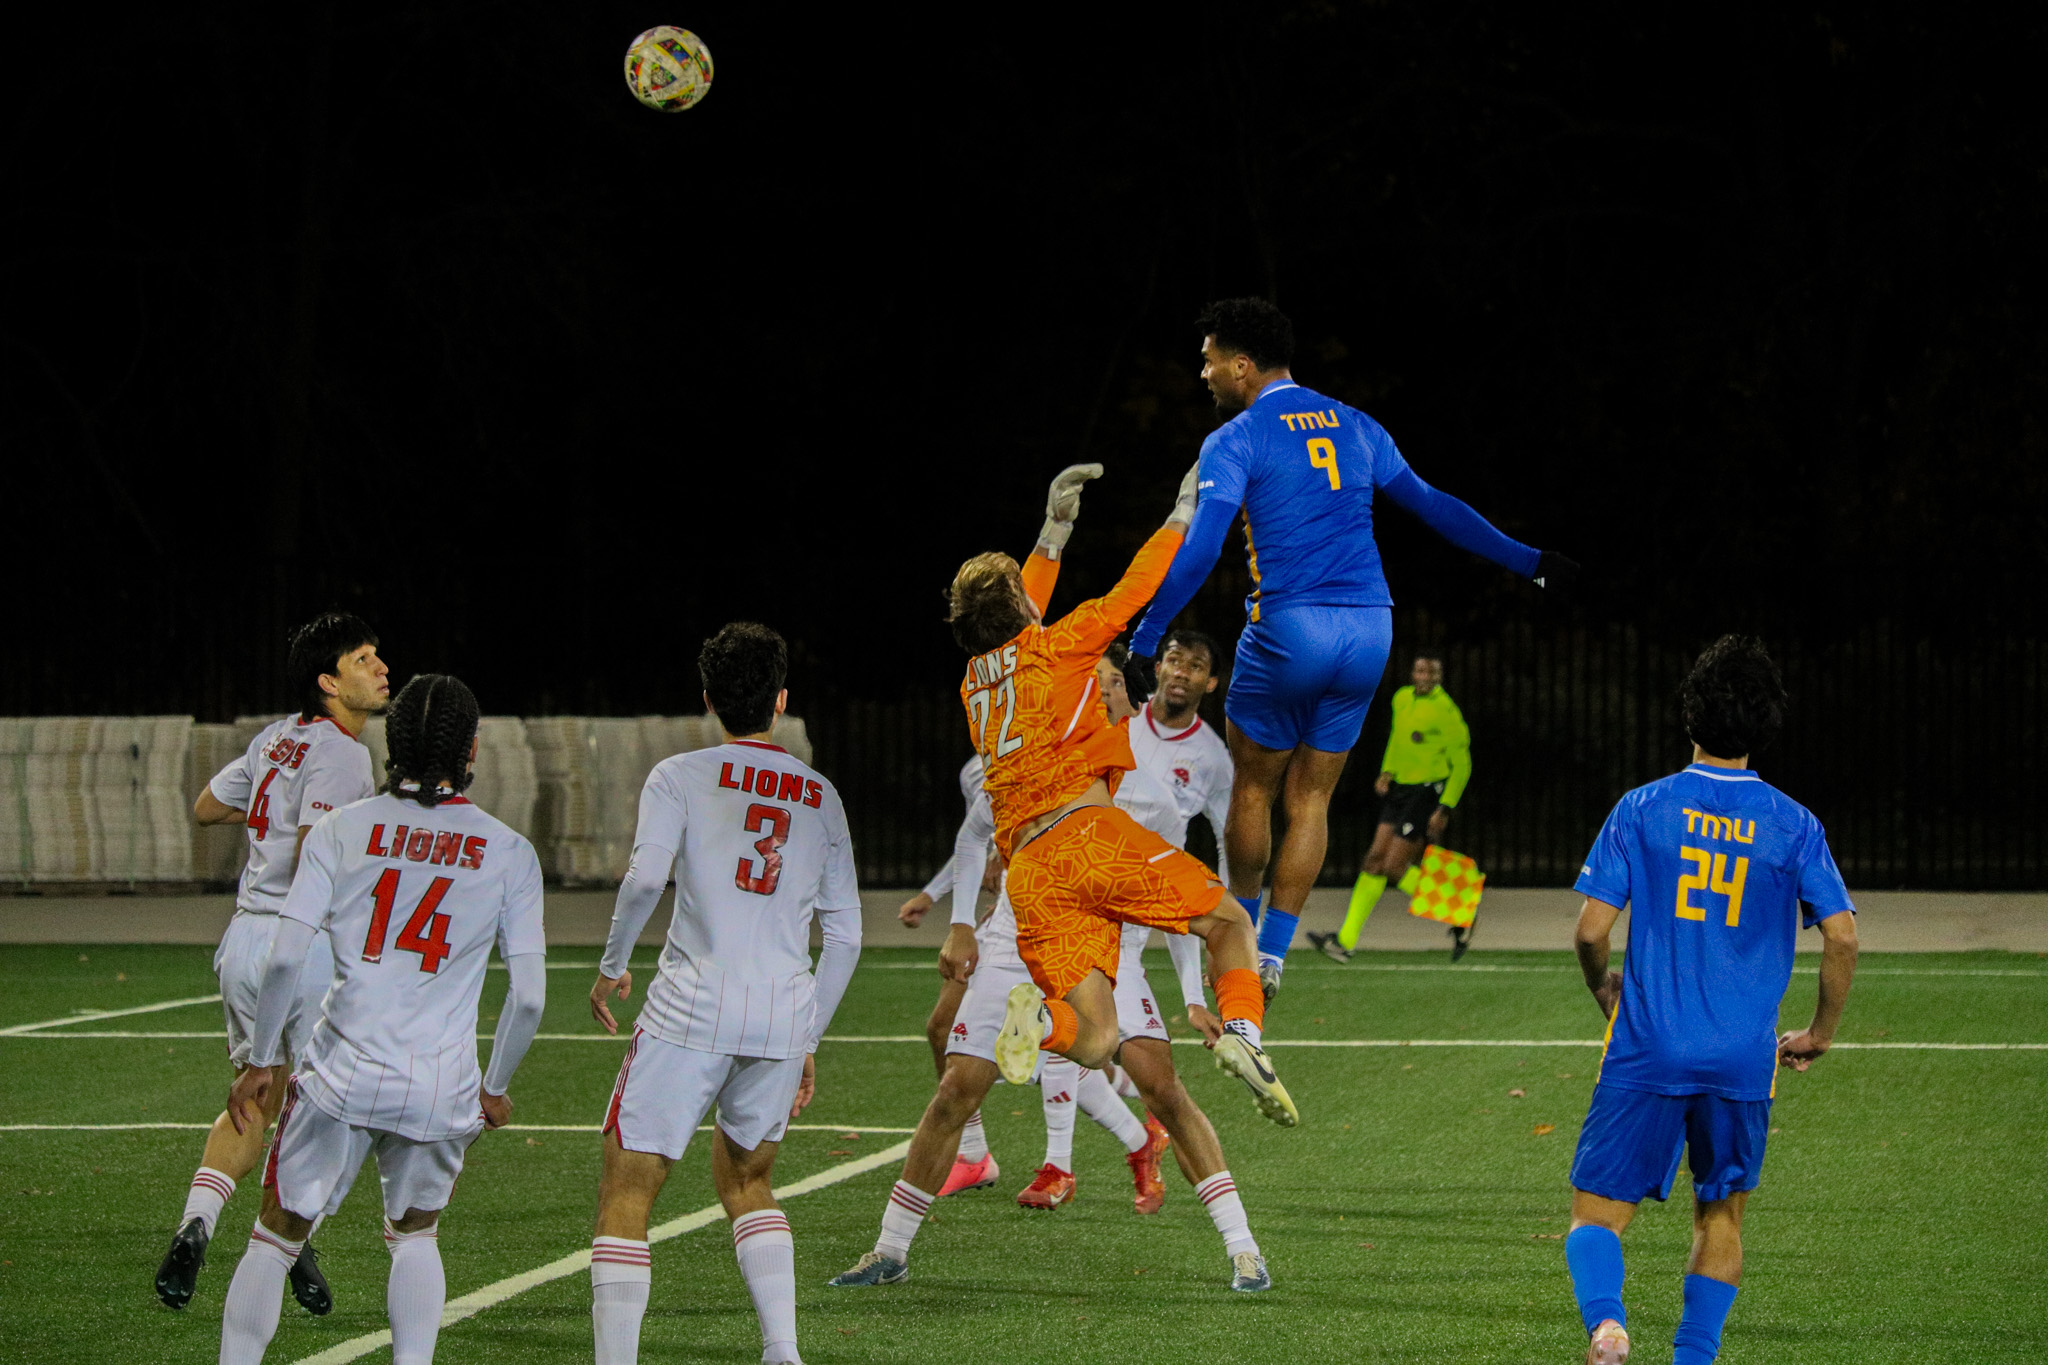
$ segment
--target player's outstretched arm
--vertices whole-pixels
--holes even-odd
[[[1239,506],[1239,500],[1223,496],[1199,497],[1200,462],[1185,476],[1166,524],[1166,529],[1184,528],[1184,539],[1152,596],[1152,602],[1130,641],[1133,654],[1149,660],[1155,657],[1167,629],[1213,570]]]
[[[1807,1029],[1785,1034],[1779,1044],[1780,1061],[1802,1072],[1831,1047],[1849,994],[1859,950],[1855,914],[1845,910],[1818,922],[1824,940],[1818,997],[1813,1021]]]
[[[1465,502],[1423,482],[1411,469],[1405,467],[1382,487],[1392,500],[1455,545],[1532,580],[1542,578],[1545,562],[1554,562],[1553,575],[1562,580],[1564,564],[1576,572],[1577,565],[1554,552],[1542,552],[1505,535]]]
[[[1620,908],[1589,896],[1584,900],[1575,931],[1575,949],[1587,987],[1591,991],[1605,1018],[1612,1019],[1617,1008],[1622,984],[1620,976],[1609,969],[1611,931],[1620,913]]]
[[[1034,552],[1050,561],[1059,560],[1077,519],[1085,482],[1101,477],[1104,471],[1100,463],[1070,465],[1056,476],[1049,487],[1046,514]]]

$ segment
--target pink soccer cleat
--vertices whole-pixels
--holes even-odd
[[[999,1168],[992,1153],[986,1153],[980,1159],[972,1161],[957,1157],[939,1193],[940,1198],[964,1191],[992,1186],[1000,1176]]]

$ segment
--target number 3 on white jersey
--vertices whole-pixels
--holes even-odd
[[[976,729],[979,736],[978,747],[985,757],[1002,758],[1024,746],[1023,736],[1011,734],[1016,704],[1015,677],[1006,677],[996,688],[982,688],[970,694],[969,703],[974,712]],[[987,733],[992,711],[991,691],[1003,707],[1003,720],[996,744],[991,754]]]

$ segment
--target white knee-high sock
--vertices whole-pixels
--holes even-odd
[[[731,1223],[736,1257],[756,1309],[764,1342],[763,1360],[797,1362],[793,1237],[787,1218],[778,1208],[741,1215]]]
[[[981,1113],[977,1108],[964,1125],[959,1143],[958,1156],[970,1162],[977,1161],[988,1155],[989,1150]]]
[[[1105,1072],[1085,1069],[1080,1075],[1077,1099],[1081,1110],[1120,1141],[1128,1153],[1140,1150],[1149,1140],[1144,1124],[1126,1105]]]
[[[238,1265],[224,1305],[220,1365],[259,1365],[278,1325],[286,1276],[304,1244],[287,1240],[259,1224],[253,1229],[247,1249]]]
[[[446,1297],[445,1274],[435,1225],[413,1232],[399,1232],[387,1218],[384,1224],[384,1236],[391,1259],[387,1291],[387,1311],[392,1330],[394,1365],[431,1365]]]
[[[188,1196],[178,1225],[181,1229],[195,1217],[202,1219],[208,1238],[213,1236],[220,1212],[235,1190],[237,1182],[223,1172],[203,1165],[196,1173],[188,1190]]]
[[[1230,1172],[1225,1169],[1195,1184],[1195,1191],[1204,1204],[1224,1242],[1226,1255],[1232,1256],[1248,1251],[1257,1254],[1258,1246],[1249,1229],[1248,1219]]]
[[[1040,1075],[1043,1111],[1047,1134],[1045,1162],[1069,1174],[1073,1170],[1072,1147],[1077,1093],[1080,1088],[1081,1068],[1074,1061],[1048,1054]]]
[[[651,1258],[648,1241],[601,1236],[593,1237],[591,1271],[596,1365],[636,1365],[640,1330],[651,1288]]]
[[[892,1190],[884,1211],[881,1230],[874,1250],[895,1260],[906,1261],[911,1244],[935,1197],[899,1179]]]

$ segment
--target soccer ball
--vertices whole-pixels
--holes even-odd
[[[634,97],[645,106],[660,111],[679,111],[693,107],[708,93],[713,79],[713,64],[710,52],[696,35],[686,30],[664,25],[648,29],[633,40],[625,57],[625,79]]]

